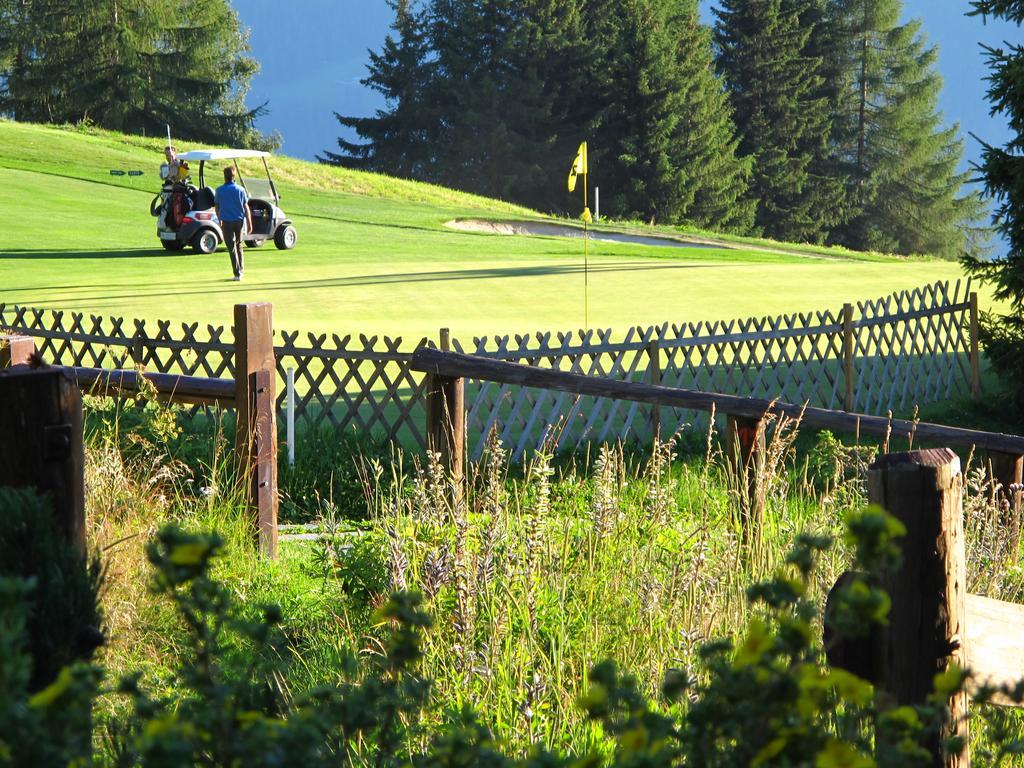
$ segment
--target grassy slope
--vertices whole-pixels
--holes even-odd
[[[0,301],[108,314],[228,323],[234,302],[263,300],[273,302],[278,327],[421,336],[448,325],[456,335],[573,328],[584,324],[583,262],[579,241],[460,233],[446,229],[442,223],[457,216],[504,219],[537,216],[526,209],[436,187],[279,158],[274,161],[286,211],[295,219],[301,242],[292,253],[268,247],[249,253],[245,283],[229,283],[228,256],[166,255],[158,245],[148,207],[154,191],[161,141],[0,122],[0,208],[5,214],[0,236]],[[871,257],[824,259],[752,249],[715,248],[669,249],[601,243],[591,247],[589,301],[591,325],[622,328],[632,324],[735,317],[819,308],[960,275],[956,264]],[[145,170],[141,180],[110,177],[109,168]]]

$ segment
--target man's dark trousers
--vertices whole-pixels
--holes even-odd
[[[236,277],[240,276],[244,270],[242,236],[244,221],[241,220],[237,221],[226,221],[222,222],[222,229],[227,247],[231,258],[233,272]]]

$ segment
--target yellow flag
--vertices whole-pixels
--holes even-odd
[[[576,185],[576,180],[578,175],[585,175],[588,173],[587,142],[583,141],[580,145],[572,166],[569,173],[568,182],[568,190],[571,192],[575,191]]]

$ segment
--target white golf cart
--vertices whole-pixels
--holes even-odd
[[[151,213],[158,218],[157,234],[165,250],[179,251],[189,245],[198,253],[211,254],[224,239],[216,214],[213,188],[207,185],[205,175],[208,163],[232,163],[236,169],[236,180],[248,193],[253,229],[244,233],[246,246],[256,248],[271,238],[278,249],[292,249],[297,241],[297,234],[293,224],[279,207],[280,198],[273,181],[267,161],[269,153],[255,150],[237,149],[205,149],[186,152],[177,156],[177,161],[191,165],[198,162],[198,187],[188,181],[169,179],[169,168],[165,163],[160,170],[165,185],[151,205]],[[261,162],[264,175],[251,173],[251,169],[258,166],[257,160]],[[238,160],[251,161],[245,163],[245,173]]]

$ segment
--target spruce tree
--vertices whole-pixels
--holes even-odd
[[[845,172],[850,220],[833,234],[833,241],[850,247],[908,254],[921,253],[952,257],[962,253],[982,211],[977,194],[961,194],[961,187],[970,175],[957,170],[964,149],[956,127],[943,128],[937,104],[942,82],[936,70],[937,50],[925,44],[918,20],[900,25],[903,0],[830,0],[819,48],[831,50],[831,66],[826,68],[834,117],[833,143],[838,169]]]
[[[433,180],[446,185],[544,208],[564,198],[564,175],[567,159],[559,156],[559,131],[572,119],[580,42],[576,34],[578,19],[573,2],[542,0],[446,0],[434,3],[430,19],[431,44],[436,57],[437,75],[431,94],[443,114],[442,133],[436,149],[437,167]]]
[[[754,224],[755,204],[747,195],[752,162],[750,158],[740,160],[737,156],[739,140],[732,118],[729,100],[720,78],[715,74],[710,28],[700,22],[697,0],[684,0],[678,3],[671,30],[677,39],[678,81],[681,92],[681,109],[676,132],[677,151],[674,158],[682,172],[682,184],[689,198],[675,216],[676,223],[688,223],[704,229],[727,230],[746,233]]]
[[[6,28],[0,50],[9,50],[2,77],[6,87],[0,97],[0,109],[21,120],[72,123],[88,120],[101,126],[130,133],[163,134],[165,124],[170,123],[176,135],[196,140],[251,144],[266,143],[252,126],[259,111],[246,108],[243,100],[251,77],[257,70],[256,62],[249,56],[246,35],[227,0],[95,0],[87,4],[60,0],[0,0],[0,20],[14,19]]]
[[[984,180],[986,193],[996,204],[994,223],[1007,242],[1007,254],[995,261],[966,257],[963,262],[968,271],[993,286],[995,298],[1009,305],[1009,313],[1005,315],[986,314],[982,324],[982,338],[987,355],[996,370],[1015,392],[1018,407],[1024,407],[1024,79],[1019,75],[1024,69],[1024,45],[1006,43],[1004,47],[985,47],[990,69],[988,98],[992,106],[992,115],[1005,118],[1013,135],[1003,147],[984,144],[980,169]],[[973,3],[976,13],[1002,18],[1020,25],[1024,22],[1024,0],[980,0]]]
[[[739,154],[754,158],[751,194],[757,205],[755,221],[758,229],[773,238],[796,241],[822,241],[839,218],[840,196],[837,181],[821,172],[821,160],[827,155],[827,143],[831,128],[827,100],[822,93],[822,60],[814,55],[808,44],[813,28],[805,15],[813,8],[809,0],[723,0],[716,12],[715,40],[718,66],[727,83],[740,136]]]
[[[386,106],[371,117],[335,116],[342,126],[353,129],[364,141],[360,143],[338,138],[339,152],[326,151],[318,158],[323,162],[387,173],[398,176],[423,179],[428,177],[431,169],[431,147],[437,140],[434,129],[439,115],[427,97],[434,69],[427,59],[429,51],[424,25],[423,12],[408,0],[387,0],[395,15],[391,28],[394,34],[387,36],[380,52],[369,51],[368,75],[360,83],[382,94]]]
[[[396,32],[371,59],[366,83],[387,97],[385,108],[368,118],[338,118],[361,136],[361,143],[339,140],[340,152],[324,153],[323,160],[403,175],[515,201],[546,210],[579,212],[578,194],[570,198],[565,187],[565,173],[580,141],[590,141],[592,175],[587,181],[603,187],[602,209],[608,214],[743,230],[750,226],[752,206],[743,198],[748,164],[735,158],[736,138],[720,81],[711,69],[710,32],[698,22],[695,0],[431,0],[413,9],[410,2],[396,2]]]
[[[664,222],[673,220],[687,202],[682,170],[676,158],[678,131],[683,104],[677,78],[677,47],[664,4],[642,0],[624,0],[618,3],[617,15],[603,18],[610,27],[605,34],[608,68],[600,80],[604,86],[596,94],[603,109],[592,141],[600,150],[595,155],[595,165],[604,163],[600,176],[601,184],[609,191],[604,197],[606,209],[620,216]]]

